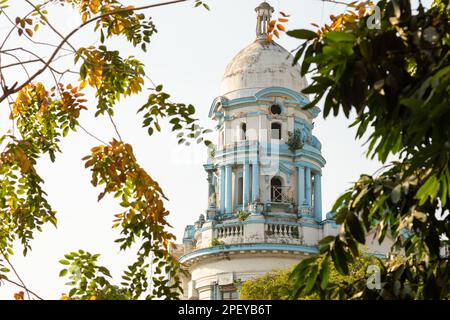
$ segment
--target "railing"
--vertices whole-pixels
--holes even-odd
[[[220,239],[221,238],[232,238],[239,237],[239,238],[243,237],[244,233],[244,226],[242,225],[229,225],[231,226],[226,226],[218,227],[216,230],[216,237]]]
[[[299,226],[295,225],[281,224],[265,224],[265,233],[267,241],[272,242],[280,243],[301,244],[303,241],[303,237],[300,231]]]
[[[289,203],[293,202],[292,192],[291,191],[291,187],[289,186],[274,186],[272,187],[271,200],[273,202],[285,203]]]

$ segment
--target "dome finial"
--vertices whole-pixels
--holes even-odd
[[[271,16],[274,11],[274,9],[270,4],[266,2],[262,2],[259,6],[255,8],[255,10],[257,14],[257,20],[256,31],[257,39],[261,40],[266,39],[269,33],[268,31],[270,22]]]

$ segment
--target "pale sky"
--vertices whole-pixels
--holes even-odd
[[[147,73],[156,84],[164,84],[165,91],[172,94],[172,100],[194,104],[201,124],[212,128],[214,124],[207,116],[212,101],[218,95],[220,82],[226,65],[238,51],[252,42],[255,37],[255,7],[262,1],[258,0],[209,0],[211,11],[193,7],[193,2],[178,4],[146,11],[154,19],[158,32],[153,38],[148,53],[144,54],[121,41],[116,41],[108,46],[120,48],[122,56],[135,55],[145,63]],[[57,274],[63,268],[58,262],[66,252],[81,249],[101,254],[100,262],[112,271],[116,283],[120,283],[120,274],[133,257],[132,253],[122,253],[113,241],[117,236],[116,231],[111,230],[113,215],[122,211],[114,199],[106,197],[98,204],[97,196],[101,189],[94,189],[90,183],[90,174],[81,160],[97,142],[81,131],[71,134],[61,143],[62,154],[58,154],[56,162],[52,163],[45,157],[38,162],[38,171],[44,179],[49,201],[58,213],[58,229],[46,225],[43,233],[36,233],[32,252],[23,259],[20,244],[15,247],[16,254],[12,260],[27,286],[45,298],[58,299],[62,293],[69,291]],[[116,106],[116,121],[123,139],[133,145],[139,162],[161,186],[170,200],[166,204],[171,213],[170,219],[179,242],[186,224],[191,224],[205,211],[207,203],[207,190],[206,175],[202,166],[207,157],[204,146],[179,147],[168,126],[163,126],[163,132],[149,137],[141,126],[141,116],[136,114],[137,109],[146,101],[147,90],[140,95],[124,100]],[[363,173],[372,174],[380,165],[364,158],[363,141],[354,140],[355,130],[347,127],[352,122],[343,117],[323,119],[320,114],[315,123],[314,133],[322,143],[322,153],[327,162],[323,172],[323,202],[324,214],[329,211],[335,198]],[[344,7],[317,0],[271,0],[276,12],[281,10],[291,15],[287,29],[308,28],[312,22],[320,24],[327,22],[330,14],[338,12]],[[95,105],[92,99],[88,110],[81,118],[81,124],[105,141],[109,141],[114,135],[112,127],[106,118],[93,118]],[[60,31],[65,34],[73,27],[79,24],[79,16],[67,8],[57,7],[49,11]],[[86,30],[74,37],[72,43],[76,46],[87,46],[93,43],[92,31]],[[7,104],[2,104],[0,110],[0,134],[4,134],[10,126]],[[35,35],[34,40],[58,42],[58,38],[44,29]],[[284,35],[277,42],[289,50],[296,48],[299,42]],[[9,299],[19,289],[0,285],[0,299]],[[0,16],[0,40],[10,28]],[[135,1],[122,0],[123,3],[138,5],[158,2],[145,0]],[[61,59],[61,70],[69,66],[72,61]],[[16,5],[26,6],[22,0],[9,0]],[[7,47],[20,46],[24,43],[11,41]],[[20,76],[20,68],[13,74],[9,74],[10,79]],[[51,79],[46,75],[39,80],[49,84]],[[17,15],[15,7],[10,11],[13,18]]]

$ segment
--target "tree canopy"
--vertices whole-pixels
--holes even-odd
[[[342,232],[335,237],[327,237],[320,242],[320,255],[301,262],[291,275],[296,282],[293,297],[316,292],[322,299],[334,295],[326,263],[332,260],[338,272],[344,275],[349,274],[349,265],[359,257],[358,246],[365,243],[367,233],[375,229],[375,238],[381,243],[388,233],[394,238],[392,253],[404,253],[406,259],[398,260],[393,255],[382,263],[382,286],[376,298],[385,299],[450,299],[450,264],[448,252],[450,233],[449,213],[450,183],[450,49],[449,0],[434,1],[430,8],[426,8],[419,2],[414,11],[409,0],[381,0],[375,4],[351,3],[345,13],[331,17],[331,23],[315,30],[290,30],[287,35],[303,40],[295,57],[296,61],[302,59],[301,72],[311,76],[312,82],[303,92],[314,96],[308,108],[324,99],[324,115],[344,113],[348,118],[352,112],[357,117],[352,125],[357,128],[357,138],[366,138],[368,156],[377,158],[385,164],[376,175],[363,174],[357,182],[337,200],[333,208],[336,213],[336,222],[342,225]],[[366,287],[356,288],[346,294],[347,298],[368,298],[373,296]],[[389,155],[395,156],[398,161],[386,163]]]
[[[245,281],[239,288],[240,298],[244,300],[288,300],[292,298],[292,292],[296,290],[295,282],[291,275],[293,268],[285,270],[279,270],[267,273],[257,278]],[[349,267],[349,271],[347,275],[340,274],[336,269],[332,261],[326,261],[329,275],[329,280],[328,287],[333,288],[334,294],[328,297],[332,299],[345,299],[349,293],[356,289],[360,289],[366,285],[368,280],[371,276],[375,276],[369,266],[381,266],[380,260],[372,256],[364,255],[360,255]],[[297,299],[306,300],[315,300],[320,298],[317,293],[310,293],[305,295],[301,293],[297,295]],[[311,280],[307,285],[313,285],[315,280]]]
[[[16,285],[23,291],[15,295],[15,299],[40,299],[39,295],[23,282],[10,260],[15,251],[13,245],[16,240],[22,243],[24,256],[29,252],[35,232],[39,232],[45,224],[57,225],[57,214],[48,200],[43,181],[36,167],[37,162],[46,155],[54,162],[60,151],[60,142],[72,132],[81,129],[101,143],[92,147],[89,154],[84,158],[85,166],[92,174],[92,186],[100,189],[98,201],[108,194],[115,197],[124,211],[115,213],[112,227],[119,229],[121,236],[116,241],[122,251],[136,248],[136,261],[124,270],[121,284],[113,283],[109,270],[96,262],[100,254],[92,254],[83,250],[66,254],[60,262],[64,267],[59,276],[70,278],[68,284],[72,289],[62,298],[79,299],[121,298],[125,299],[150,298],[177,298],[180,291],[179,264],[170,252],[175,236],[169,231],[168,212],[164,204],[166,198],[160,186],[139,163],[130,144],[123,140],[114,120],[114,108],[121,99],[131,95],[142,94],[144,86],[149,80],[143,63],[133,56],[122,56],[121,52],[109,49],[110,42],[115,39],[145,52],[157,30],[153,20],[145,13],[151,8],[179,3],[187,0],[169,1],[134,7],[117,0],[46,0],[38,1],[24,0],[19,8],[14,0],[15,12],[20,8],[19,16],[11,16],[13,1],[0,0],[0,22],[9,29],[0,44],[0,105],[10,107],[11,129],[0,137],[0,280]],[[191,140],[209,145],[204,136],[209,130],[198,125],[193,105],[173,102],[161,85],[152,85],[152,91],[146,103],[135,110],[142,116],[142,126],[146,128],[149,136],[161,129],[161,119],[168,119],[180,143],[187,143]],[[85,129],[79,121],[80,114],[87,109],[95,109],[95,118],[107,117],[117,134],[105,143],[93,133]],[[64,35],[59,31],[62,20],[49,12],[50,6],[64,6],[73,8],[74,13],[79,15],[79,26]],[[93,31],[85,46],[75,47],[71,41],[74,35],[82,29]],[[44,29],[54,35],[47,43],[34,40],[34,36]],[[57,61],[64,57],[72,57],[68,70],[60,70]],[[208,8],[207,4],[196,0],[193,5]],[[43,54],[43,48],[51,49],[51,54],[47,56]],[[87,88],[94,93],[92,100],[86,92]],[[12,42],[25,44],[18,48]],[[78,77],[68,80],[70,74]]]

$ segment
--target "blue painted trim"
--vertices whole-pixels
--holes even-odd
[[[224,245],[201,249],[193,251],[184,255],[180,257],[180,262],[183,263],[191,259],[201,256],[218,253],[237,251],[266,250],[290,251],[297,252],[302,252],[315,254],[319,252],[318,248],[315,246],[307,246],[297,245],[279,244],[257,243],[255,244]]]
[[[309,103],[309,100],[304,96],[300,94],[293,90],[287,88],[281,87],[268,87],[257,92],[255,95],[256,98],[263,98],[265,95],[275,93],[282,93],[291,97],[293,101],[297,102],[295,103],[305,104]]]
[[[260,151],[260,156],[270,155],[270,150],[278,150],[278,156],[291,157],[291,159],[294,155],[288,148],[287,144],[275,144],[267,143],[263,142],[258,145],[251,144],[247,144],[242,146],[238,146],[233,148],[229,148],[224,150],[218,150],[216,153],[215,160],[218,162],[227,162],[226,158],[230,157],[234,160],[238,159],[238,154],[245,153],[249,153],[256,152]],[[300,149],[295,152],[295,157],[304,157],[310,159],[319,163],[322,168],[326,163],[319,150],[310,146],[306,146],[302,149]],[[321,168],[312,164],[311,165],[315,171],[321,171]],[[301,162],[308,163],[303,161],[296,161],[295,163],[291,161],[291,164],[296,165],[301,165]]]
[[[290,100],[286,103],[294,104],[298,104],[302,108],[309,103],[309,99],[302,95],[290,89],[282,87],[269,87],[263,89],[259,91],[253,96],[245,97],[229,100],[225,97],[221,96],[214,99],[212,103],[209,111],[208,116],[212,118],[215,114],[215,112],[219,104],[224,108],[246,103],[253,103],[261,101],[269,102],[273,100],[264,96],[271,94],[283,94],[288,96],[293,100]],[[309,113],[314,119],[319,114],[320,110],[317,106],[304,111]]]

